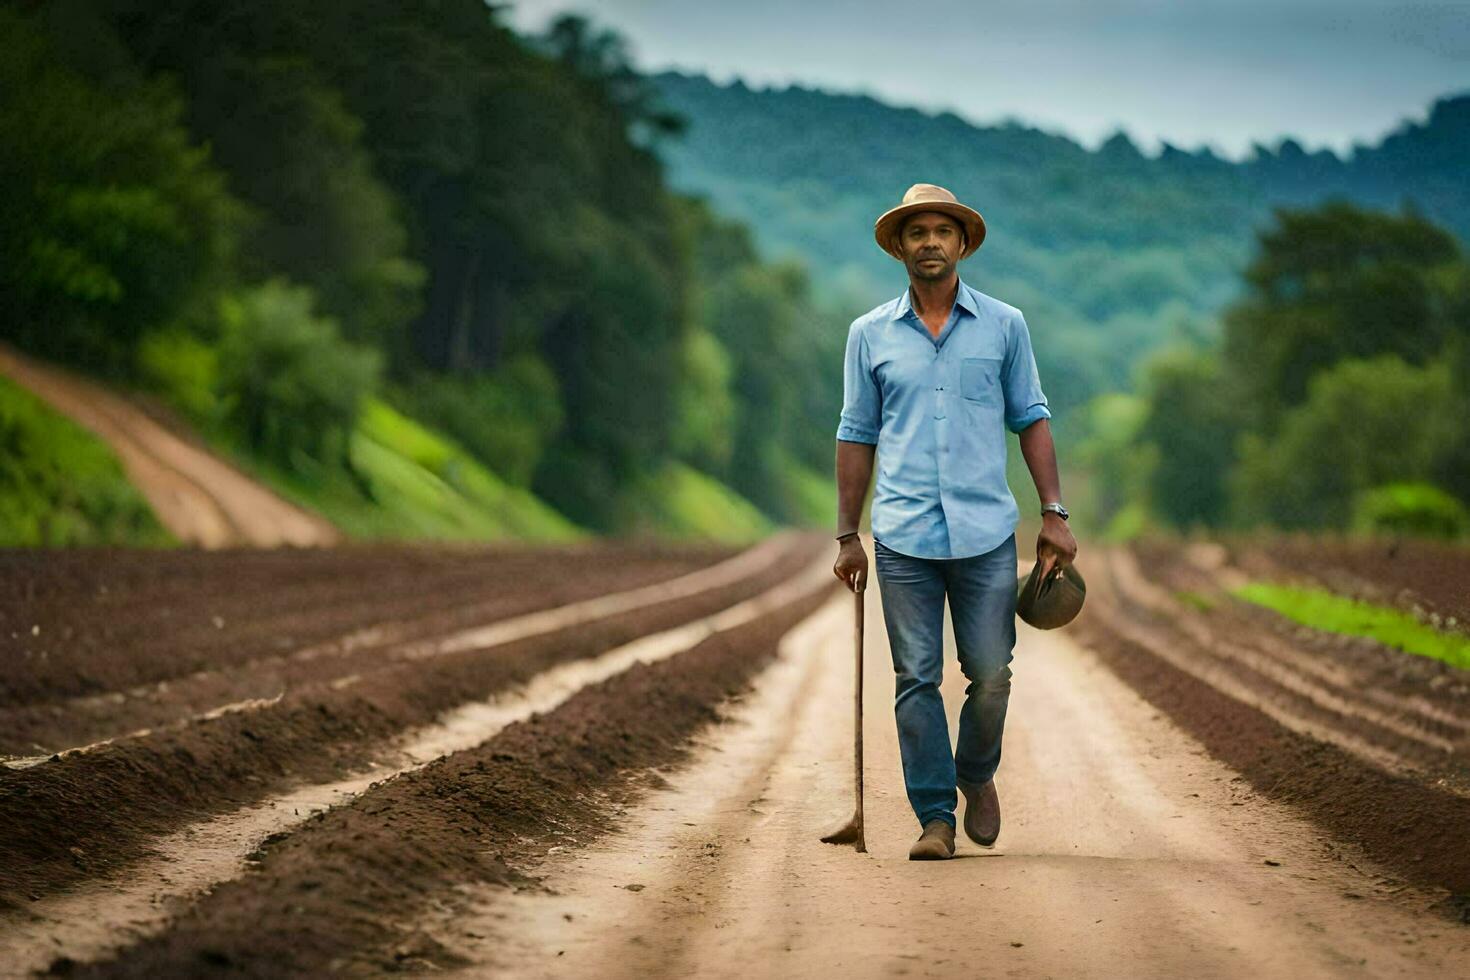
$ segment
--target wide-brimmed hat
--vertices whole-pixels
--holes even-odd
[[[937,211],[953,217],[965,230],[967,241],[960,258],[967,258],[979,248],[986,234],[986,225],[980,213],[958,201],[952,192],[940,186],[926,183],[918,183],[911,186],[905,194],[900,205],[886,212],[875,221],[875,238],[880,247],[897,259],[903,261],[898,239],[898,233],[905,218],[914,213],[924,211]]]
[[[1027,624],[1039,629],[1053,629],[1065,625],[1073,620],[1082,608],[1086,591],[1085,581],[1075,565],[1053,566],[1051,573],[1043,579],[1039,560],[1032,568],[1028,576],[1018,578],[1016,614]]]

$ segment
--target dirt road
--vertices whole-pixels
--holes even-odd
[[[49,403],[54,409],[101,438],[119,458],[130,480],[150,504],[162,524],[183,542],[209,548],[243,545],[269,547],[280,545],[314,546],[338,542],[342,535],[324,519],[287,502],[210,451],[165,427],[136,405],[99,384],[64,369],[29,356],[8,345],[0,343],[0,372]]]
[[[1065,632],[1042,633],[1020,624],[1009,725],[999,776],[1004,825],[996,848],[984,850],[961,837],[955,861],[907,862],[907,847],[919,829],[904,796],[891,706],[892,676],[876,585],[867,595],[866,719],[867,855],[816,842],[821,830],[846,816],[849,790],[849,598],[840,594],[785,639],[780,656],[728,724],[706,741],[692,763],[626,815],[619,831],[588,849],[553,850],[536,870],[541,890],[479,889],[473,913],[429,918],[421,927],[472,964],[462,974],[528,977],[827,976],[1205,977],[1460,976],[1470,962],[1470,930],[1423,912],[1426,899],[1359,858],[1345,861],[1326,852],[1321,830],[1245,788],[1242,779],[1153,709]],[[950,659],[944,690],[953,723],[964,683]]]

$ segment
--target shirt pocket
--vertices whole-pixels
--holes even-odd
[[[969,401],[986,405],[1001,405],[1003,400],[1000,377],[1003,358],[997,357],[975,357],[962,359],[960,367],[960,392],[963,398]]]

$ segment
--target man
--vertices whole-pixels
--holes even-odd
[[[986,231],[982,216],[936,185],[914,184],[901,203],[874,223],[877,243],[908,268],[909,289],[851,323],[844,364],[844,403],[837,432],[838,556],[833,571],[856,592],[865,586],[869,562],[857,532],[876,453],[879,466],[871,519],[880,592],[896,677],[895,709],[907,795],[923,831],[909,852],[911,859],[950,858],[954,853],[957,789],[966,797],[965,833],[979,845],[992,846],[999,832],[1000,810],[993,778],[999,763],[1016,633],[1018,508],[1006,482],[1006,429],[1017,434],[1043,508],[1035,555],[1045,576],[1074,561],[1077,548],[1062,505],[1047,400],[1041,389],[1027,325],[1019,310],[968,286],[957,275],[957,263],[980,247]],[[943,609],[947,594],[961,669],[969,681],[953,755],[941,693]]]

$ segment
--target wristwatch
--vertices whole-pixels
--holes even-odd
[[[1044,515],[1047,512],[1056,512],[1065,522],[1069,517],[1069,513],[1063,505],[1059,502],[1050,502],[1045,504],[1041,507],[1041,511]]]

